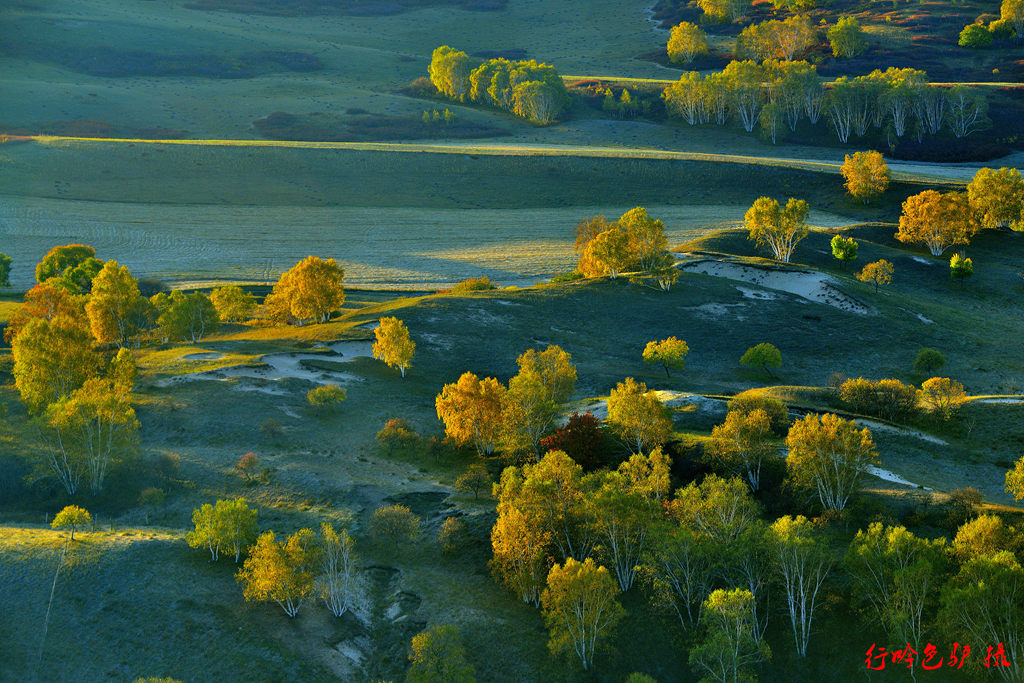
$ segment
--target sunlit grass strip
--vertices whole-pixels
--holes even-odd
[[[202,147],[239,147],[317,149],[406,153],[451,154],[473,154],[490,156],[543,157],[579,157],[694,161],[763,165],[784,167],[838,174],[841,165],[835,163],[750,156],[677,151],[657,149],[625,148],[590,146],[502,145],[498,144],[476,145],[358,142],[297,141],[226,139],[165,139],[97,138],[40,135],[28,138],[45,145],[58,145],[78,143],[113,143],[147,145],[172,145]]]

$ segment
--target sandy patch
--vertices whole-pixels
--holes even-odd
[[[777,296],[769,292],[757,290],[754,290],[742,287],[737,287],[737,290],[746,298],[758,300],[773,300],[777,298]]]
[[[917,256],[910,257],[916,262],[927,265],[932,265],[933,262],[925,258]]]
[[[709,398],[698,394],[665,390],[652,390],[662,403],[667,407],[674,409],[683,409],[689,406],[695,406],[697,410],[707,410],[716,411],[720,409],[721,400]],[[565,417],[560,423],[564,425],[567,421],[568,415],[574,413],[585,414],[590,411],[600,422],[608,419],[607,399],[586,399],[572,404],[566,410]]]
[[[875,466],[868,466],[866,469],[867,473],[885,481],[916,488],[920,488],[929,491],[934,490],[928,487],[925,487],[909,481],[898,475],[888,470]]]
[[[989,404],[1017,404],[1024,403],[1024,396],[1020,397],[991,397],[971,399],[971,402]]]
[[[801,270],[785,270],[774,268],[765,268],[720,261],[705,260],[681,265],[680,268],[709,275],[747,282],[769,289],[783,291],[813,302],[829,305],[842,310],[866,315],[871,312],[870,308],[838,289],[833,278],[820,272]]]

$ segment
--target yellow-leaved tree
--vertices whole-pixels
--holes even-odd
[[[643,453],[663,444],[668,438],[672,429],[672,420],[668,411],[654,392],[648,390],[646,384],[629,377],[612,389],[608,401],[608,421],[617,432],[625,445],[634,453]]]
[[[867,264],[856,277],[860,281],[874,284],[876,295],[880,285],[887,285],[891,283],[894,270],[893,264],[885,259]]]
[[[378,327],[374,330],[375,338],[372,349],[373,357],[384,361],[388,366],[399,368],[403,379],[414,354],[416,345],[411,339],[408,329],[402,321],[395,317],[385,317],[380,319]]]
[[[708,46],[705,32],[695,25],[688,22],[682,22],[671,29],[667,47],[667,51],[670,61],[674,63],[691,63],[697,55],[708,53]]]
[[[846,155],[841,170],[848,193],[855,199],[860,199],[866,204],[873,198],[884,193],[889,186],[890,174],[882,154],[876,151],[857,152],[852,155]]]
[[[338,618],[348,610],[355,592],[355,577],[357,557],[354,551],[354,542],[345,529],[336,530],[332,524],[325,522],[321,525],[322,548],[321,559],[321,573],[318,579],[319,592],[329,610]]]
[[[926,190],[918,194],[908,197],[903,204],[896,237],[900,242],[924,244],[933,256],[939,256],[950,246],[960,244],[968,244],[972,236],[981,228],[975,214],[972,210],[966,192],[951,192],[943,193],[933,190]]]
[[[454,625],[447,624],[433,626],[417,634],[412,639],[409,658],[411,662],[406,678],[407,683],[476,683],[475,669],[466,659],[465,650],[460,641],[458,631]]]
[[[572,395],[577,377],[576,369],[571,360],[571,355],[556,345],[550,345],[543,352],[529,349],[517,358],[519,373],[510,379],[508,389],[503,398],[502,409],[502,440],[504,447],[510,451],[520,451],[531,447],[539,457],[541,440],[554,424],[560,405]]]
[[[787,436],[788,456],[786,460],[787,468],[796,481],[814,488],[823,507],[827,509],[840,510],[844,509],[850,497],[856,490],[867,468],[877,462],[878,456],[870,431],[866,428],[858,429],[856,423],[833,414],[818,415],[810,413],[794,423]]]
[[[141,296],[136,280],[126,266],[121,266],[117,261],[109,260],[103,266],[92,282],[92,290],[85,308],[93,335],[99,343],[113,343],[123,348],[133,342],[137,347],[140,342],[140,334],[144,327],[143,322],[149,304],[148,300]]]
[[[15,383],[30,413],[39,413],[48,405],[72,393],[99,370],[101,358],[91,350],[92,338],[80,320],[63,315],[59,315],[51,320],[44,318],[35,318],[27,322],[12,343]]]
[[[642,354],[643,362],[649,364],[660,364],[666,373],[666,377],[670,377],[669,368],[682,369],[685,365],[685,359],[690,349],[686,342],[673,336],[660,341],[652,341],[647,344]]]
[[[330,315],[344,303],[345,297],[342,282],[345,272],[334,259],[323,259],[313,256],[307,256],[280,277],[263,304],[269,318],[282,322],[292,322],[298,325],[310,320],[316,323],[324,323],[330,320]]]
[[[26,293],[22,304],[12,312],[4,332],[4,340],[10,344],[18,334],[31,319],[40,318],[50,321],[59,316],[64,316],[74,320],[81,320],[83,329],[88,327],[84,312],[84,297],[71,295],[66,289],[55,287],[49,284],[37,284]]]
[[[314,533],[311,529],[301,529],[288,537],[285,542],[277,542],[273,531],[268,531],[260,535],[236,577],[237,581],[242,584],[245,599],[251,601],[264,601],[271,600],[278,603],[289,617],[295,617],[305,599],[314,594],[315,590],[314,572],[320,551]]]
[[[54,518],[51,523],[51,527],[55,529],[62,528],[71,528],[70,539],[73,542],[75,531],[79,528],[87,525],[92,522],[91,514],[84,508],[74,505],[70,505],[63,508]]]
[[[806,201],[790,198],[784,208],[780,208],[778,201],[768,197],[761,197],[755,201],[744,217],[745,227],[749,233],[748,238],[760,246],[767,246],[777,260],[788,263],[796,246],[808,233],[807,218],[808,206]]]
[[[549,633],[549,649],[556,655],[566,651],[575,654],[580,660],[585,671],[590,669],[601,639],[609,636],[617,624],[626,614],[618,600],[616,585],[608,571],[589,558],[580,563],[569,557],[563,565],[554,564],[548,575],[547,586],[541,598],[542,610]]]
[[[491,454],[501,436],[503,399],[507,389],[494,378],[481,379],[471,372],[466,372],[454,383],[446,384],[435,400],[436,411],[439,419],[444,423],[446,435],[459,444],[473,444],[479,455]]]

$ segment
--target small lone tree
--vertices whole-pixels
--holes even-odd
[[[375,438],[380,445],[386,447],[388,456],[393,455],[395,449],[409,449],[420,443],[420,437],[416,432],[412,424],[406,418],[393,418],[388,420],[384,427],[377,433]]]
[[[841,267],[845,269],[845,264],[856,259],[858,254],[859,244],[852,238],[848,238],[841,235],[837,235],[832,238],[831,243],[832,255],[840,262]]]
[[[708,53],[707,41],[705,32],[697,26],[688,22],[682,22],[676,26],[672,27],[667,45],[667,52],[671,63],[691,63],[697,55]]]
[[[407,683],[476,683],[475,668],[467,661],[464,648],[460,641],[457,628],[453,625],[434,625],[412,637],[410,656],[411,664],[406,676]]]
[[[457,478],[455,485],[458,490],[466,492],[472,491],[475,499],[478,498],[480,490],[489,488],[492,483],[492,479],[485,466],[479,463],[473,465],[465,472]]]
[[[851,197],[862,200],[865,205],[874,197],[882,195],[888,187],[890,182],[890,173],[881,153],[874,151],[867,151],[846,155],[840,172],[845,180],[845,186]]]
[[[669,368],[682,369],[685,365],[685,359],[690,349],[685,341],[680,340],[673,336],[660,341],[652,341],[647,344],[642,355],[644,363],[651,364],[661,364],[666,374],[666,378],[670,376]]]
[[[1018,501],[1024,499],[1024,455],[1016,461],[1013,468],[1006,473],[1005,480],[1005,491],[1010,494]]]
[[[403,379],[415,351],[415,344],[410,338],[408,329],[402,321],[394,317],[380,318],[380,324],[374,331],[376,339],[372,348],[373,358],[385,361],[388,366],[399,368]]]
[[[271,600],[278,603],[289,617],[295,617],[305,599],[315,593],[314,570],[319,553],[314,532],[309,529],[302,529],[291,535],[285,542],[277,542],[273,531],[267,531],[258,538],[243,566],[236,575],[236,580],[243,585],[243,595],[247,601],[262,601]]]
[[[307,394],[307,399],[310,405],[315,409],[318,415],[324,409],[333,409],[347,398],[347,391],[334,384],[327,384],[310,390]]]
[[[782,361],[781,351],[771,343],[764,342],[748,349],[743,355],[740,360],[740,364],[747,367],[763,369],[772,379],[776,378],[776,375],[772,372],[772,368],[777,369],[781,367]]]
[[[783,262],[789,262],[796,245],[808,234],[807,218],[808,206],[806,201],[790,198],[785,207],[780,209],[779,201],[766,197],[761,197],[755,201],[744,217],[745,227],[748,231],[748,239],[754,241],[758,246],[767,245],[776,259]]]
[[[950,274],[951,278],[959,281],[962,288],[966,279],[972,276],[974,272],[973,264],[971,259],[959,253],[955,253],[951,258],[950,265]]]
[[[371,532],[374,537],[381,541],[392,545],[402,541],[410,542],[416,539],[420,533],[420,519],[412,513],[409,507],[399,504],[382,506],[375,509],[371,522]]]
[[[866,283],[873,283],[876,295],[880,285],[887,285],[891,283],[894,270],[893,263],[883,259],[878,261],[867,264],[857,276],[857,279]]]
[[[74,541],[74,534],[77,529],[86,525],[91,524],[92,520],[90,513],[85,509],[76,505],[69,505],[62,509],[54,518],[51,523],[51,527],[55,529],[62,528],[70,528],[71,532],[70,540]]]
[[[329,610],[334,616],[339,617],[347,611],[350,605],[354,591],[354,580],[357,558],[354,551],[354,542],[345,529],[337,530],[331,524],[324,522],[321,526],[321,573],[317,581],[319,592]]]
[[[549,649],[556,655],[566,651],[572,651],[578,656],[585,671],[590,669],[599,639],[608,635],[626,613],[617,600],[618,588],[606,568],[597,565],[589,556],[582,564],[570,557],[561,565],[555,564],[548,573],[547,586],[541,597],[542,612],[550,634]]]
[[[942,353],[934,349],[928,348],[924,348],[919,351],[916,357],[913,365],[915,372],[922,373],[930,373],[942,367],[946,364],[946,359]]]
[[[247,452],[241,456],[235,466],[235,470],[247,480],[249,480],[258,465],[258,456],[253,452]]]

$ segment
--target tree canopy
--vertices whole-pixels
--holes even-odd
[[[780,209],[778,201],[767,197],[758,198],[745,215],[745,227],[749,232],[748,238],[761,246],[767,246],[777,260],[788,263],[796,246],[808,233],[806,221],[808,206],[805,201],[790,198],[784,208]]]
[[[415,352],[416,344],[411,340],[408,329],[402,321],[394,317],[384,317],[379,320],[379,326],[374,330],[375,338],[372,349],[373,357],[384,361],[388,366],[399,368],[403,378]]]
[[[890,184],[890,174],[882,154],[876,151],[867,151],[845,156],[841,171],[847,191],[853,198],[862,200],[866,204],[873,198],[884,193]]]
[[[340,308],[346,298],[342,284],[344,271],[334,259],[323,259],[313,256],[307,256],[281,276],[264,302],[264,306],[271,318],[280,322],[291,322],[300,326],[307,321],[322,323],[329,321],[332,313]]]
[[[971,238],[978,230],[980,226],[969,204],[967,194],[962,192],[951,192],[943,193],[933,190],[926,190],[908,198],[903,205],[896,238],[901,242],[923,244],[935,256],[941,255],[949,246],[960,244],[968,244]]]

